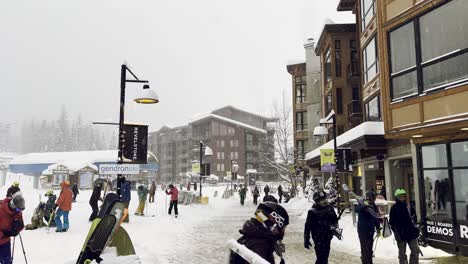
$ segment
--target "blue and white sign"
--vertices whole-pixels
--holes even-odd
[[[99,167],[99,174],[109,175],[124,174],[139,174],[140,172],[140,165],[138,164],[100,164]]]

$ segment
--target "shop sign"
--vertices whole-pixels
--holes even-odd
[[[454,236],[454,229],[452,224],[450,223],[442,222],[428,221],[426,222],[427,226],[427,231],[428,235],[435,238],[437,237],[444,240],[451,240]],[[459,225],[459,237],[462,239],[468,239],[468,226],[463,225]]]
[[[335,159],[334,150],[332,149],[322,149],[320,150],[321,166],[321,171],[324,172],[335,172]]]
[[[104,175],[129,174],[139,174],[140,172],[140,166],[137,164],[100,164],[99,167],[99,174]]]

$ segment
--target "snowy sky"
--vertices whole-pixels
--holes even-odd
[[[127,89],[126,120],[150,124],[150,130],[155,130],[165,124],[174,125],[184,124],[197,113],[205,113],[227,104],[258,113],[269,113],[274,100],[280,100],[283,88],[290,92],[290,76],[286,70],[286,64],[305,60],[303,45],[307,38],[319,35],[324,19],[329,18],[336,22],[352,22],[355,16],[350,13],[336,12],[337,0],[186,0],[165,1],[159,0],[136,1],[108,0],[103,1],[26,0],[22,1],[3,1],[0,5],[0,122],[21,124],[24,119],[56,119],[63,104],[72,115],[80,113],[86,121],[118,121],[120,66],[125,60],[140,78],[150,80],[151,86],[160,96],[160,104],[143,106],[132,103],[131,98],[141,87],[130,84]]]

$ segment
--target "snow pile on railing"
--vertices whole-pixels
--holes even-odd
[[[270,264],[270,263],[249,249],[245,246],[239,243],[236,240],[232,239],[226,243],[227,250],[226,251],[225,260],[224,264],[228,264],[230,263],[230,259],[231,251],[237,254],[243,258],[245,260],[251,264]]]

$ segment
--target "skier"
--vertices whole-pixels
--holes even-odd
[[[191,184],[192,183],[188,182],[186,187],[188,192],[189,191],[191,190]]]
[[[55,222],[53,220],[54,216],[53,215],[55,204],[56,199],[57,199],[56,195],[54,195],[53,190],[48,190],[45,194],[46,197],[48,197],[48,199],[46,202],[44,214],[44,218],[47,223],[49,223],[50,220],[50,226],[55,226]]]
[[[266,197],[268,195],[270,191],[270,187],[267,185],[264,187],[264,192]]]
[[[169,208],[168,213],[170,216],[172,212],[173,207],[174,208],[175,216],[176,219],[178,216],[178,190],[173,184],[169,184],[169,189],[165,191],[167,195],[171,195],[171,199]]]
[[[256,206],[258,203],[257,201],[259,196],[259,191],[257,186],[255,186],[253,192],[252,190],[253,202]]]
[[[89,203],[92,209],[92,212],[89,218],[89,221],[92,221],[97,217],[99,209],[98,206],[98,201],[101,200],[102,202],[101,193],[101,185],[100,183],[96,183],[93,189],[93,191],[89,201]]]
[[[4,198],[0,203],[0,263],[10,264],[12,260],[10,237],[16,237],[19,233],[24,227],[22,212],[25,208],[25,202],[20,192],[17,192],[11,197]]]
[[[326,194],[322,189],[313,194],[314,205],[312,207],[308,212],[304,230],[304,248],[309,249],[312,245],[310,242],[310,238],[311,234],[315,246],[316,260],[315,264],[327,264],[330,251],[331,240],[335,234],[341,240],[341,233],[338,227],[338,219],[334,209],[327,201]]]
[[[376,196],[374,191],[371,190],[366,192],[365,197],[365,202],[362,198],[358,199],[358,204],[355,208],[355,212],[358,213],[358,220],[357,227],[361,248],[361,260],[363,264],[372,264],[374,234],[376,230],[379,236],[381,229],[379,221],[379,217],[377,213],[378,209],[375,204],[375,200]]]
[[[16,181],[8,188],[6,197],[10,197],[11,198],[15,193],[20,191],[19,184],[19,183],[20,182]]]
[[[135,215],[138,215],[143,216],[144,214],[145,205],[148,193],[148,189],[144,185],[140,185],[137,189],[137,193],[139,198],[139,205],[135,213]]]
[[[239,194],[240,196],[240,202],[243,207],[244,203],[246,196],[247,191],[245,187],[241,185],[240,186]]]
[[[31,218],[31,224],[26,225],[25,228],[27,230],[34,230],[38,228],[43,227],[47,225],[48,224],[44,223],[44,213],[46,204],[44,202],[40,202],[39,204],[34,210],[33,214]]]
[[[282,187],[280,184],[277,189],[279,198],[279,203],[283,202],[282,201],[283,193]]]
[[[79,191],[77,183],[74,183],[72,188],[73,196],[73,202],[76,202],[76,198],[79,193]]]
[[[395,191],[396,203],[392,207],[390,211],[390,219],[389,223],[395,235],[399,251],[399,263],[404,264],[408,263],[406,252],[407,243],[411,251],[410,258],[410,264],[415,264],[419,263],[419,254],[420,250],[418,244],[417,238],[419,237],[419,230],[414,224],[410,215],[406,201],[406,193],[405,189],[398,189]]]
[[[275,203],[269,202],[258,204],[255,214],[255,218],[252,218],[244,223],[242,230],[238,230],[243,236],[237,240],[239,243],[244,245],[251,250],[270,263],[274,264],[275,262],[273,253],[275,252],[281,257],[285,250],[282,241],[286,227],[289,223],[289,217],[287,211],[281,206]],[[231,253],[230,264],[244,264],[248,263],[240,256],[234,253]],[[283,259],[280,263],[284,263]]]
[[[154,181],[153,180],[149,191],[149,203],[154,203],[154,199],[156,190],[156,186]]]
[[[128,210],[131,198],[131,185],[130,181],[126,181],[126,179],[124,176],[122,179],[121,193],[122,197],[121,199],[122,203],[124,203],[126,209]],[[127,214],[126,218],[125,216],[124,222],[128,223],[129,221],[129,214]]]
[[[56,232],[67,232],[69,228],[69,212],[71,211],[72,207],[73,196],[72,192],[69,188],[70,183],[67,181],[63,181],[60,185],[62,189],[58,199],[56,202],[55,207],[54,209],[59,208],[56,213],[55,219],[56,228],[57,226]],[[61,217],[63,216],[63,227],[62,224]]]

